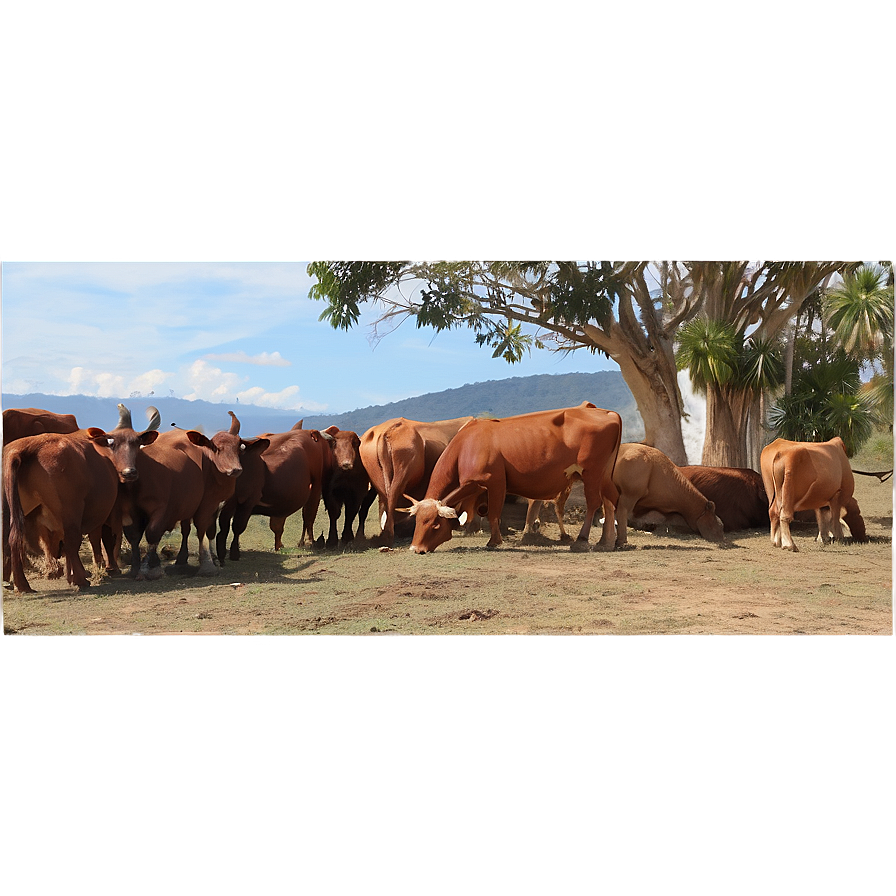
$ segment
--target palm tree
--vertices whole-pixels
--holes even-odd
[[[826,325],[834,331],[835,337],[848,356],[871,367],[872,378],[865,392],[875,407],[881,420],[892,427],[893,419],[894,372],[893,365],[894,293],[892,282],[892,265],[864,265],[851,274],[847,274],[840,285],[826,292],[823,304]]]
[[[729,322],[696,317],[679,329],[676,362],[679,370],[688,370],[693,388],[702,395],[714,390],[721,401],[707,402],[707,432],[713,432],[713,438],[705,440],[702,459],[703,465],[744,467],[757,465],[760,451],[763,445],[764,396],[782,383],[784,371],[779,338],[763,337],[756,333],[747,337]]]

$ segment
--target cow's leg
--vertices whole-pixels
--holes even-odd
[[[541,526],[540,519],[540,513],[544,504],[543,500],[529,499],[528,506],[523,535],[533,534],[537,534]]]
[[[815,515],[818,528],[818,533],[815,539],[817,543],[825,544],[833,539],[831,527],[831,515],[829,507],[815,509]]]
[[[506,486],[504,482],[498,482],[491,480],[487,485],[487,498],[488,502],[487,517],[490,525],[491,535],[486,547],[497,548],[503,541],[500,531],[500,520],[506,496]]]
[[[286,517],[278,517],[270,516],[269,527],[274,534],[275,538],[274,546],[274,550],[278,551],[282,549],[282,539]],[[302,540],[301,539],[300,544],[301,546]]]
[[[297,543],[300,547],[304,545],[306,536],[307,536],[309,546],[314,545],[313,528],[322,498],[321,482],[317,482],[312,482],[311,489],[307,500],[302,508],[303,526],[301,537]]]
[[[225,560],[227,537],[230,531],[231,523],[238,509],[236,505],[229,500],[222,507],[219,515],[218,526],[218,531],[215,537],[215,548],[218,559],[223,567]],[[237,549],[237,557],[231,555],[231,559],[239,559]]]
[[[365,533],[366,521],[370,508],[377,497],[376,489],[372,486],[370,486],[361,504],[359,512],[358,527],[357,533],[359,538],[365,538]]]
[[[191,523],[189,519],[181,521],[181,546],[174,562],[174,566],[186,566],[188,563],[189,550],[188,546]],[[197,536],[201,541],[204,533],[197,530]]]
[[[356,494],[350,494],[346,500],[344,506],[344,513],[345,517],[342,535],[343,546],[344,545],[353,541],[355,536],[353,530],[353,525],[355,520],[359,513],[362,501]],[[363,538],[363,522],[359,527],[359,535]]]
[[[615,547],[617,550],[624,549],[627,545],[627,533],[628,519],[634,503],[625,496],[621,494],[616,509],[615,519],[616,531]]]
[[[247,527],[251,514],[252,507],[248,503],[238,507],[233,515],[232,520],[233,537],[231,543],[229,556],[231,561],[239,561],[241,558],[240,537]],[[222,552],[223,546],[219,541],[218,548],[218,556],[223,566]],[[222,513],[220,525],[223,527],[225,523],[223,512]]]
[[[80,548],[83,540],[79,523],[64,528],[64,549],[69,582],[80,589],[85,589],[90,587],[86,572],[80,557]]]
[[[137,579],[155,580],[161,578],[163,574],[161,563],[158,553],[158,546],[164,534],[164,524],[160,521],[154,521],[150,520],[145,529],[144,533],[147,545],[146,553],[140,564]],[[189,521],[187,521],[187,534],[189,531]]]
[[[101,540],[103,549],[105,556],[105,569],[108,575],[120,575],[121,571],[119,563],[121,538],[121,532],[117,531],[105,523],[101,529]]]
[[[776,547],[781,547],[780,516],[777,505],[777,500],[774,498],[769,508],[770,530],[770,539],[772,544]]]
[[[586,511],[583,525],[575,541],[587,544],[589,539],[594,517],[598,509],[602,508],[603,497],[601,487],[601,480],[593,477],[589,477],[583,480],[586,505]],[[573,481],[570,477],[561,495],[564,506],[572,487]]]
[[[329,519],[329,529],[326,541],[326,545],[328,549],[335,549],[338,545],[338,531],[337,526],[341,508],[339,501],[333,498],[328,506],[325,499],[325,506]]]
[[[123,535],[127,539],[130,546],[131,556],[131,565],[128,575],[133,578],[138,578],[141,564],[141,558],[139,546],[143,533],[143,527],[136,523],[123,525]]]
[[[829,509],[830,515],[830,524],[832,531],[832,537],[839,542],[843,542],[844,536],[842,525],[842,508],[841,491],[838,491],[832,496]]]
[[[611,551],[615,549],[616,529],[616,507],[608,496],[603,496],[602,503],[604,514],[604,519],[601,537],[599,541],[595,544],[594,549],[602,551]]]

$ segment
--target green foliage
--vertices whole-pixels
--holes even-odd
[[[698,317],[691,320],[678,331],[678,348],[676,363],[678,370],[688,370],[693,387],[704,394],[708,385],[723,385],[734,376],[738,364],[739,340],[733,325],[727,322]]]
[[[318,319],[328,321],[336,329],[348,330],[357,323],[360,315],[360,303],[367,301],[397,281],[405,262],[311,262],[307,268],[307,273],[318,280],[310,287],[309,296],[313,299],[325,300],[329,303]]]
[[[872,434],[877,418],[872,399],[865,393],[860,392],[859,364],[840,349],[829,359],[801,367],[794,372],[792,393],[779,399],[769,413],[769,421],[778,436],[795,441],[825,441],[838,435],[843,439],[849,456],[853,455]]]
[[[826,292],[823,303],[826,325],[832,328],[847,354],[863,359],[880,352],[885,346],[892,348],[894,320],[894,299],[892,286],[886,286],[888,271],[878,265],[865,265],[853,273],[846,275],[841,285]]]

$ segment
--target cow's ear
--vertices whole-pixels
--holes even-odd
[[[211,440],[209,439],[203,434],[195,430],[186,431],[186,435],[191,443],[199,447],[213,447]]]
[[[313,441],[319,442],[321,437],[319,431],[313,429],[307,431],[310,435]]]
[[[144,447],[153,443],[158,437],[160,433],[156,430],[148,430],[141,434],[140,439],[140,444]]]
[[[98,446],[106,448],[111,446],[113,442],[113,437],[109,435],[102,429],[95,427],[91,427],[87,429],[87,433],[91,441],[98,445]]]
[[[458,521],[461,526],[465,525],[468,518],[468,515],[466,511],[464,511],[458,516]]]
[[[339,431],[338,425],[332,425],[328,427],[322,432],[328,433],[330,435],[335,437]]]
[[[251,440],[242,440],[242,444],[245,448],[245,453],[260,453],[266,449],[270,444],[270,439],[259,437]]]

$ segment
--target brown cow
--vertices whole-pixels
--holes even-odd
[[[124,533],[131,546],[131,576],[156,580],[163,574],[157,550],[162,537],[180,523],[184,536],[174,565],[184,565],[187,560],[187,538],[190,520],[195,527],[199,541],[199,575],[208,576],[218,573],[208,543],[208,535],[220,504],[232,496],[238,477],[242,471],[242,457],[265,449],[270,442],[266,438],[240,439],[238,419],[230,411],[232,419],[230,431],[217,433],[210,439],[197,431],[171,430],[161,434],[156,442],[138,455],[139,479],[122,491],[120,498],[124,522]],[[139,544],[145,534],[148,551],[141,564]]]
[[[621,438],[621,416],[586,402],[578,407],[538,412],[495,420],[472,420],[457,433],[436,463],[424,501],[414,501],[410,513],[417,519],[411,549],[415,554],[431,551],[450,538],[453,530],[464,524],[467,512],[457,513],[467,500],[474,501],[480,515],[487,515],[491,529],[490,548],[501,544],[500,517],[507,492],[541,500],[552,498],[574,480],[583,480],[587,515],[577,540],[587,545],[594,513],[603,504],[606,516],[601,544],[609,549],[608,538],[612,537],[614,509],[618,494],[610,479]]]
[[[711,467],[691,465],[678,467],[682,474],[709,500],[715,504],[715,513],[723,523],[725,532],[761,527],[768,523],[768,504],[761,475],[753,469],[745,468]]]
[[[3,446],[22,437],[47,433],[57,433],[64,434],[77,432],[79,427],[74,415],[68,414],[58,414],[41,409],[33,408],[10,408],[3,411],[2,415],[3,423]]]
[[[217,558],[223,564],[226,551],[226,540],[232,523],[234,533],[230,549],[230,560],[240,560],[239,537],[246,528],[251,515],[264,515],[270,517],[270,528],[275,535],[274,550],[281,550],[285,520],[299,509],[303,509],[303,529],[299,545],[304,544],[306,537],[313,544],[312,529],[321,500],[325,460],[329,460],[330,452],[317,430],[302,430],[300,421],[287,433],[263,434],[270,444],[259,454],[246,458],[243,473],[237,481],[234,493],[225,503],[221,510],[216,545]]]
[[[867,541],[865,524],[853,495],[854,479],[843,441],[838,436],[826,442],[795,442],[778,438],[763,449],[760,458],[762,476],[769,505],[770,536],[774,546],[797,552],[790,529],[795,513],[802,510],[815,510],[819,530],[816,540],[823,543],[830,538],[843,539],[841,516],[845,511],[845,520],[855,541]]]
[[[120,404],[120,425],[108,433],[96,427],[68,434],[42,434],[19,439],[4,448],[3,476],[4,484],[4,544],[8,545],[9,570],[16,589],[21,592],[33,592],[24,575],[24,559],[29,533],[38,537],[46,552],[55,557],[55,546],[62,542],[65,555],[68,581],[79,589],[89,585],[79,554],[83,534],[91,534],[95,562],[102,562],[98,555],[99,532],[114,513],[120,482],[133,482],[137,476],[136,464],[142,448],[152,444],[158,436],[159,415],[155,408],[148,408],[151,419],[149,429],[137,434],[130,425],[130,413]],[[111,542],[104,541],[112,565],[114,560]]]
[[[354,520],[358,516],[370,488],[370,480],[361,460],[359,452],[361,441],[355,432],[339,430],[335,424],[320,432],[330,447],[331,458],[325,469],[323,492],[323,501],[329,517],[329,531],[326,543],[327,548],[334,548],[338,545],[337,524],[344,506],[345,516],[342,535],[343,547],[354,539],[352,529]],[[364,522],[370,503],[366,502],[365,512],[359,522],[359,534],[363,537]]]
[[[724,542],[724,525],[716,514],[715,504],[704,496],[680,471],[667,456],[657,449],[638,443],[625,443],[620,446],[612,477],[619,494],[616,510],[616,549],[623,549],[627,543],[627,530],[630,517],[652,511],[679,516],[690,529],[711,541]],[[563,509],[571,488],[570,482],[554,500],[562,537],[566,534],[563,525]],[[531,530],[538,508],[530,504],[525,531]]]
[[[380,523],[382,531],[379,541],[387,546],[393,545],[397,527],[400,535],[407,528],[409,534],[413,527],[396,520],[395,513],[400,504],[405,509],[405,495],[418,500],[425,495],[436,463],[450,441],[465,424],[475,418],[467,417],[431,422],[414,421],[403,418],[390,419],[367,430],[361,438],[361,460],[379,499]],[[366,517],[366,508],[362,508],[362,515]]]

